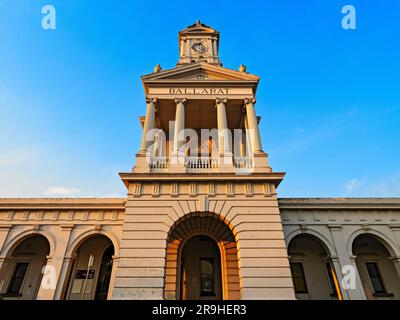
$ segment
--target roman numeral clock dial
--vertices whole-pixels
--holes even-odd
[[[205,52],[207,49],[204,44],[200,43],[196,43],[192,46],[192,50],[200,54]]]

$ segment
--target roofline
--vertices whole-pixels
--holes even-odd
[[[237,74],[239,75],[244,73],[237,70],[220,66],[215,66],[215,65],[204,62],[195,62],[197,63],[193,63],[177,67],[166,69],[161,71],[157,73],[151,72],[153,73],[146,74],[141,76],[142,81],[145,82],[146,78],[153,76],[156,74],[159,75],[168,75],[168,74],[178,70],[180,71],[184,71],[187,69],[191,69],[198,66],[207,66],[208,68],[217,70],[220,69],[224,69]],[[247,72],[243,74],[253,77],[258,79],[250,79],[253,80],[259,80],[260,78],[259,76]]]
[[[369,197],[359,198],[341,198],[278,198],[279,208],[287,210],[294,209],[333,209],[335,210],[350,209],[400,209],[400,197],[394,198],[396,197],[376,198]]]
[[[18,209],[91,209],[106,209],[125,210],[126,198],[0,198],[0,210],[9,209],[9,210]]]

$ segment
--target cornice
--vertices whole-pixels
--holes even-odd
[[[0,198],[0,209],[7,209],[11,210],[20,209],[105,209],[124,210],[125,208],[126,198]]]
[[[168,182],[186,182],[190,181],[203,182],[224,182],[228,181],[237,182],[251,181],[266,182],[273,182],[277,187],[283,179],[286,174],[283,172],[276,172],[272,173],[254,173],[247,175],[239,175],[223,173],[203,173],[199,174],[193,173],[187,173],[183,174],[177,173],[121,173],[119,174],[125,185],[128,187],[130,182]]]
[[[352,209],[386,209],[388,210],[393,209],[397,210],[400,209],[400,198],[278,198],[278,201],[280,209],[290,210],[291,209],[331,209],[335,210]]]

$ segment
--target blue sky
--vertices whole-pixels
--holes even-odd
[[[256,105],[257,113],[263,117],[260,126],[264,147],[274,171],[285,171],[287,175],[278,190],[279,197],[367,197],[400,196],[400,2],[396,0],[354,0],[206,1],[197,2],[189,1],[0,0],[0,197],[88,197],[123,196],[127,193],[117,173],[130,171],[139,146],[141,131],[138,118],[146,110],[140,76],[151,72],[154,65],[160,63],[164,69],[174,67],[178,58],[177,32],[199,19],[221,32],[220,58],[226,67],[236,69],[242,63],[248,66],[248,71],[261,76]],[[41,8],[49,3],[57,9],[57,30],[43,30]],[[343,30],[341,8],[347,4],[354,5],[357,15],[357,30]]]

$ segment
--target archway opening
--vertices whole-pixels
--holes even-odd
[[[338,295],[337,290],[337,280],[333,265],[331,261],[329,252],[320,239],[308,234],[301,234],[293,238],[290,242],[288,248],[288,252],[290,260],[290,264],[295,291],[296,297],[301,300],[314,299],[321,299],[325,300],[332,299],[337,299]]]
[[[47,257],[50,252],[50,245],[48,240],[43,236],[39,234],[35,234],[27,237],[12,249],[8,257],[7,263],[3,267],[1,273],[1,278],[3,279],[1,287],[1,295],[3,299],[16,299],[31,300],[36,299],[40,286],[43,274],[43,268],[47,263]]]
[[[96,235],[89,237],[80,243],[74,251],[73,256],[73,261],[70,267],[70,274],[65,295],[65,299],[70,300],[107,300],[109,290],[113,263],[114,247],[110,239],[103,235]]]
[[[180,295],[182,300],[218,300],[222,299],[221,267],[221,263],[219,249],[214,240],[209,237],[202,235],[191,237],[183,246],[181,256],[181,269],[180,273],[181,281],[181,291]]]
[[[356,255],[356,264],[358,271],[367,299],[400,299],[400,279],[399,275],[400,269],[398,271],[390,257],[391,256],[386,246],[384,245],[382,240],[375,236],[370,234],[361,234],[354,239],[352,247],[353,255]]]
[[[165,275],[164,298],[168,300],[179,299],[226,299],[235,300],[241,298],[238,261],[238,252],[235,238],[231,229],[219,216],[209,212],[195,212],[187,215],[178,220],[171,228],[167,240],[167,250]]]

